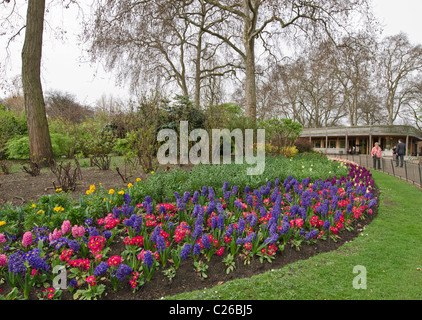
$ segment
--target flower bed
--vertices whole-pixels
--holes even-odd
[[[208,271],[208,265],[213,257],[220,257],[228,274],[234,270],[238,259],[246,264],[253,258],[259,259],[261,263],[273,261],[277,254],[289,247],[298,250],[305,244],[313,244],[326,240],[336,241],[338,232],[353,229],[356,222],[371,214],[376,201],[373,197],[373,182],[369,170],[348,163],[348,174],[339,178],[313,180],[306,178],[299,181],[291,176],[281,181],[277,179],[253,190],[246,186],[243,191],[225,181],[220,191],[210,186],[194,192],[175,193],[175,202],[160,203],[147,196],[139,203],[133,201],[129,192],[108,190],[109,197],[99,199],[100,188],[92,186],[80,205],[90,201],[107,210],[106,216],[90,211],[85,213],[88,217],[79,224],[72,224],[70,219],[82,218],[72,216],[72,209],[66,209],[66,200],[62,199],[62,207],[55,202],[51,218],[69,211],[68,219],[62,221],[61,226],[56,228],[36,227],[23,233],[22,237],[0,233],[0,277],[6,280],[9,297],[20,295],[27,299],[35,287],[49,286],[37,295],[39,299],[59,299],[62,291],[67,290],[77,299],[101,298],[107,286],[116,291],[128,281],[134,293],[150,281],[158,271],[163,271],[169,279],[176,274],[181,264],[190,261],[198,276],[205,279]],[[59,280],[68,280],[68,287],[60,289]],[[43,211],[42,202],[30,210]],[[41,221],[49,221],[46,212],[38,212],[45,217]],[[121,204],[111,207],[116,199],[121,200]]]

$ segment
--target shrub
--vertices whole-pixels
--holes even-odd
[[[29,141],[29,137],[26,135],[22,136],[16,136],[8,141],[6,145],[7,153],[9,159],[26,160],[30,159]],[[72,141],[70,137],[60,134],[54,133],[50,135],[53,152],[55,157],[68,156],[68,146],[71,145]]]

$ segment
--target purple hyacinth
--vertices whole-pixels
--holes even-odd
[[[129,195],[129,194],[126,193],[123,195],[124,201],[127,205],[130,205],[131,201],[131,199]]]
[[[46,260],[42,259],[39,255],[34,255],[36,254],[32,255],[28,258],[28,263],[33,269],[40,270],[48,271],[50,267],[45,261]]]
[[[198,202],[199,196],[199,192],[197,191],[195,191],[192,199],[192,203],[195,204]]]
[[[188,202],[190,198],[190,192],[186,191],[184,194],[183,199],[182,199],[184,203],[188,203]]]
[[[13,272],[15,274],[20,274],[23,276],[25,273],[27,268],[24,262],[23,255],[22,257],[22,252],[17,252],[10,255],[8,263],[9,265],[8,270],[9,268],[9,272]]]
[[[273,233],[270,237],[265,240],[264,242],[266,245],[270,245],[273,244],[278,240],[279,236],[277,233]]]
[[[245,228],[246,223],[244,219],[245,218],[240,217],[238,223],[238,227],[237,231],[238,235],[242,235]]]
[[[112,211],[113,215],[113,219],[114,217],[115,219],[120,217],[121,212],[121,208],[120,210],[117,206],[115,206]]]
[[[93,275],[97,277],[100,276],[106,272],[107,272],[108,268],[109,267],[107,262],[101,262],[94,270]]]
[[[165,241],[163,236],[159,235],[158,235],[156,239],[157,241],[156,243],[157,247],[157,251],[160,253],[164,252],[166,248],[166,246]]]
[[[227,191],[229,185],[228,181],[225,181],[223,184],[223,194],[226,190]]]
[[[234,230],[234,226],[233,224],[229,224],[225,233],[225,237],[226,235],[229,239],[232,235]]]
[[[311,231],[305,235],[305,240],[309,241],[310,240],[317,236],[318,234],[318,230],[313,230]]]
[[[215,229],[217,226],[217,219],[214,215],[211,219],[211,229]]]
[[[144,254],[144,263],[147,267],[151,268],[153,264],[153,259],[152,254],[150,250],[147,250]]]
[[[189,243],[185,243],[185,244],[181,250],[180,254],[178,255],[180,256],[182,260],[186,260],[189,255],[192,248],[192,245]]]
[[[201,248],[199,244],[197,243],[195,243],[193,247],[193,252],[192,252],[194,256],[198,256],[200,254]]]
[[[125,277],[129,275],[133,270],[133,268],[127,265],[122,263],[123,264],[120,264],[115,274],[116,278],[117,278],[121,281],[125,279]]]
[[[207,187],[205,186],[203,186],[201,192],[201,196],[206,196],[207,194]]]
[[[67,243],[70,249],[71,249],[75,252],[78,252],[80,248],[80,245],[78,241],[76,240],[69,240]]]
[[[218,218],[217,219],[217,228],[221,230],[225,229],[224,228],[224,216],[223,214],[219,214]]]
[[[326,231],[327,230],[329,229],[331,224],[329,220],[326,220],[323,225],[323,227]]]
[[[204,233],[202,237],[201,241],[202,239],[202,244],[204,248],[204,249],[209,250],[211,246],[211,243],[208,236],[205,234]]]

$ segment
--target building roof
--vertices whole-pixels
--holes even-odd
[[[366,126],[344,127],[335,127],[313,128],[304,128],[301,135],[303,137],[327,137],[350,136],[367,136],[371,135],[378,136],[401,136],[399,137],[408,136],[413,137],[417,139],[422,141],[422,132],[415,128],[411,126],[397,125],[378,125],[374,126]]]

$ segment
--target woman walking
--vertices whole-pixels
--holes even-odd
[[[377,163],[378,165],[378,169],[381,169],[381,160],[380,162],[382,155],[382,151],[380,147],[378,142],[376,142],[374,147],[372,148],[371,155],[373,159],[373,165],[374,169],[377,169]]]

